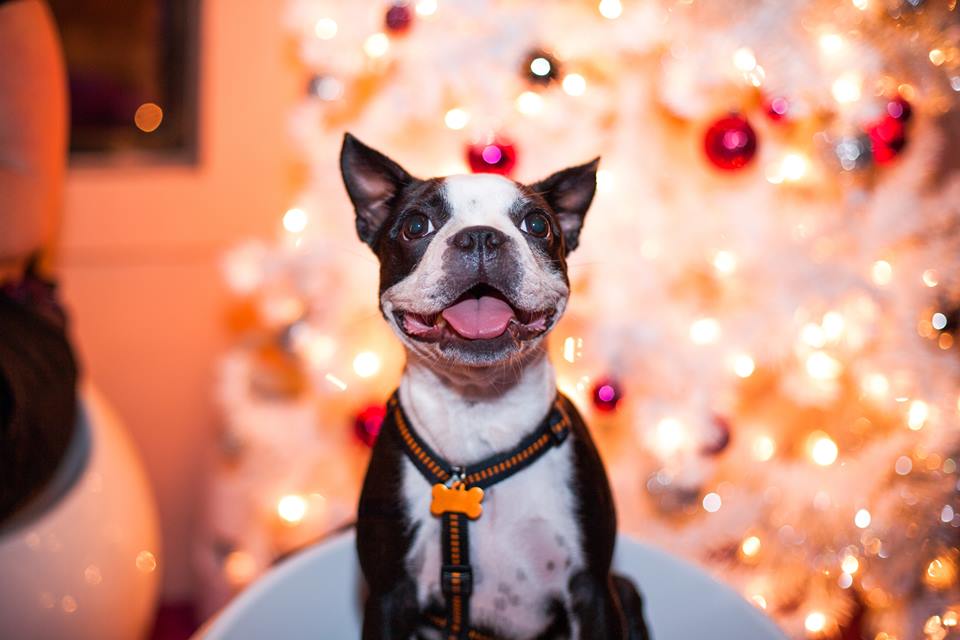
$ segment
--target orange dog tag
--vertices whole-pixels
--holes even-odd
[[[485,493],[481,488],[477,487],[466,490],[463,485],[458,483],[453,488],[449,488],[442,484],[434,484],[432,490],[431,515],[440,516],[446,512],[455,512],[462,513],[472,520],[479,518],[482,513],[481,503]]]

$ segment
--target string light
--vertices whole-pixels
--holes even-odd
[[[847,554],[843,559],[841,563],[841,568],[844,573],[852,575],[858,571],[860,566],[859,560],[853,554]]]
[[[874,283],[880,286],[884,286],[890,283],[892,279],[892,266],[887,260],[879,260],[873,263],[871,271],[871,276]]]
[[[154,131],[161,125],[163,118],[163,111],[161,107],[154,103],[146,103],[139,106],[136,111],[134,117],[134,121],[137,128],[144,132],[149,133]]]
[[[437,0],[419,0],[416,5],[415,9],[418,14],[422,16],[431,16],[437,11],[438,5]]]
[[[529,66],[530,71],[535,75],[541,77],[548,77],[552,70],[552,66],[549,60],[542,56],[537,56],[530,61]]]
[[[141,550],[136,557],[135,562],[137,569],[144,573],[151,573],[157,568],[157,561],[155,556],[150,550]]]
[[[733,366],[734,373],[741,378],[748,378],[755,372],[755,363],[752,357],[747,354],[740,354],[734,357]]]
[[[733,53],[733,65],[740,71],[746,73],[752,71],[757,65],[757,60],[752,50],[747,47],[740,47]]]
[[[713,343],[719,339],[721,331],[720,326],[717,320],[713,318],[701,318],[692,323],[690,327],[689,334],[691,341],[696,344],[703,345]]]
[[[838,77],[832,84],[832,94],[836,102],[843,104],[848,104],[858,101],[861,97],[862,77],[855,72],[847,72]]]
[[[444,119],[445,125],[452,130],[462,130],[469,122],[471,117],[468,111],[461,108],[452,108],[446,112]]]
[[[286,211],[282,219],[282,225],[289,233],[299,233],[305,230],[308,223],[308,216],[306,212],[299,208],[292,208]]]
[[[740,553],[743,558],[748,559],[755,558],[759,553],[762,546],[760,538],[754,535],[746,538],[743,541],[740,548]]]
[[[749,597],[749,599],[754,605],[762,610],[766,610],[768,605],[766,599],[760,594],[754,594]]]
[[[257,563],[253,556],[248,552],[236,550],[229,553],[224,560],[224,572],[230,585],[234,588],[242,587],[249,583],[257,575]]]
[[[840,52],[844,48],[845,43],[842,37],[835,33],[825,33],[820,36],[819,41],[819,46],[824,53],[828,55],[834,55]]]
[[[937,312],[932,315],[931,320],[931,325],[934,329],[939,331],[944,329],[946,327],[948,320],[945,314],[941,312]]]
[[[939,66],[943,65],[947,58],[946,54],[939,48],[934,48],[929,53],[929,58],[932,64]]]
[[[380,32],[370,35],[365,41],[363,47],[364,51],[369,58],[379,58],[384,56],[389,51],[390,45],[389,37],[385,33]]]
[[[786,182],[797,182],[803,179],[807,175],[810,164],[809,159],[804,155],[796,152],[792,152],[785,155],[778,163],[774,165],[768,170],[767,177],[768,182],[775,184],[780,184]]]
[[[584,77],[577,73],[570,73],[565,76],[562,82],[562,88],[568,95],[576,97],[584,94],[586,90],[586,81]]]
[[[851,0],[854,7],[862,11],[864,11],[868,8],[869,4],[869,0]]]
[[[881,373],[870,373],[864,377],[861,385],[864,392],[875,397],[884,397],[888,394],[890,387],[889,381],[885,375]]]
[[[576,337],[570,336],[565,339],[563,345],[563,359],[570,363],[574,363],[582,354],[581,350],[583,345],[583,339]]]
[[[322,40],[329,40],[335,37],[338,32],[338,25],[336,21],[328,17],[321,18],[315,23],[314,30],[316,37]]]
[[[684,424],[676,418],[672,417],[665,417],[658,422],[655,429],[655,447],[658,453],[663,457],[670,457],[677,453],[683,449],[688,440],[688,435]]]
[[[836,379],[842,373],[842,364],[824,351],[814,351],[806,359],[805,367],[809,377],[819,380],[829,380]]]
[[[341,391],[345,391],[348,387],[346,383],[338,377],[331,373],[327,373],[324,377],[324,379],[337,389]]]
[[[717,272],[724,275],[728,275],[734,272],[737,266],[737,260],[736,256],[733,252],[726,250],[719,250],[714,254],[713,265]]]
[[[539,93],[527,90],[518,95],[515,101],[515,106],[517,111],[526,116],[534,116],[539,114],[543,111],[544,101],[542,97]]]
[[[861,508],[856,513],[854,517],[854,523],[857,528],[864,529],[868,528],[872,521],[871,513],[865,508]]]
[[[720,510],[722,506],[722,500],[719,494],[712,492],[705,495],[702,502],[703,509],[709,513],[714,513]]]
[[[299,495],[292,494],[283,496],[277,503],[277,512],[280,518],[285,522],[292,525],[300,523],[306,515],[307,509],[307,503],[305,499]]]
[[[755,458],[760,461],[769,461],[774,455],[776,451],[776,443],[770,436],[764,435],[759,435],[754,441],[752,447],[752,452]]]
[[[620,0],[602,0],[599,2],[598,9],[599,13],[605,18],[610,19],[615,19],[621,16],[623,8]]]
[[[910,405],[908,410],[907,421],[908,428],[914,431],[918,431],[923,428],[929,416],[929,406],[924,402],[920,400],[914,400]]]
[[[827,626],[827,617],[823,612],[817,611],[813,611],[807,615],[804,622],[804,626],[807,631],[814,634],[818,634],[824,631]]]
[[[809,453],[813,462],[820,466],[830,466],[835,462],[838,456],[838,446],[829,435],[821,431],[816,431],[810,435],[808,439]]]
[[[926,286],[931,288],[936,287],[939,283],[939,276],[936,270],[932,269],[928,269],[923,272],[922,277],[922,281]]]
[[[364,351],[357,354],[353,361],[353,368],[355,373],[362,378],[369,378],[375,375],[380,371],[381,365],[381,359],[376,353],[369,351]]]

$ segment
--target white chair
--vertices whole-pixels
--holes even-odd
[[[286,640],[351,640],[359,637],[361,625],[359,594],[361,579],[355,557],[354,535],[351,531],[299,553],[281,563],[251,585],[197,633],[192,640],[258,640],[266,638],[282,638]],[[689,640],[693,638],[709,638],[713,640],[785,640],[786,636],[764,615],[729,588],[715,581],[698,569],[660,551],[620,537],[615,559],[615,570],[634,578],[644,594],[647,618],[654,640]]]

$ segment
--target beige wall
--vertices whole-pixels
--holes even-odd
[[[292,167],[294,161],[287,142],[285,113],[301,87],[291,47],[281,28],[281,0],[204,0],[202,4],[200,91],[201,164],[197,167],[131,167],[107,169],[76,168],[69,172],[63,242],[62,265],[64,294],[73,314],[73,327],[87,377],[97,384],[120,414],[140,448],[159,503],[164,535],[165,598],[181,598],[192,594],[191,539],[198,522],[206,460],[212,454],[218,420],[213,393],[215,359],[229,341],[223,318],[227,299],[217,266],[220,253],[244,236],[272,234],[293,190]]]

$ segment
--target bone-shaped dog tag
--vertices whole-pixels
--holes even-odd
[[[455,512],[462,513],[472,520],[479,518],[482,513],[481,503],[485,493],[480,487],[474,487],[468,490],[464,488],[464,484],[456,484],[453,488],[449,488],[443,484],[434,484],[432,490],[431,515],[440,516],[446,512]]]

